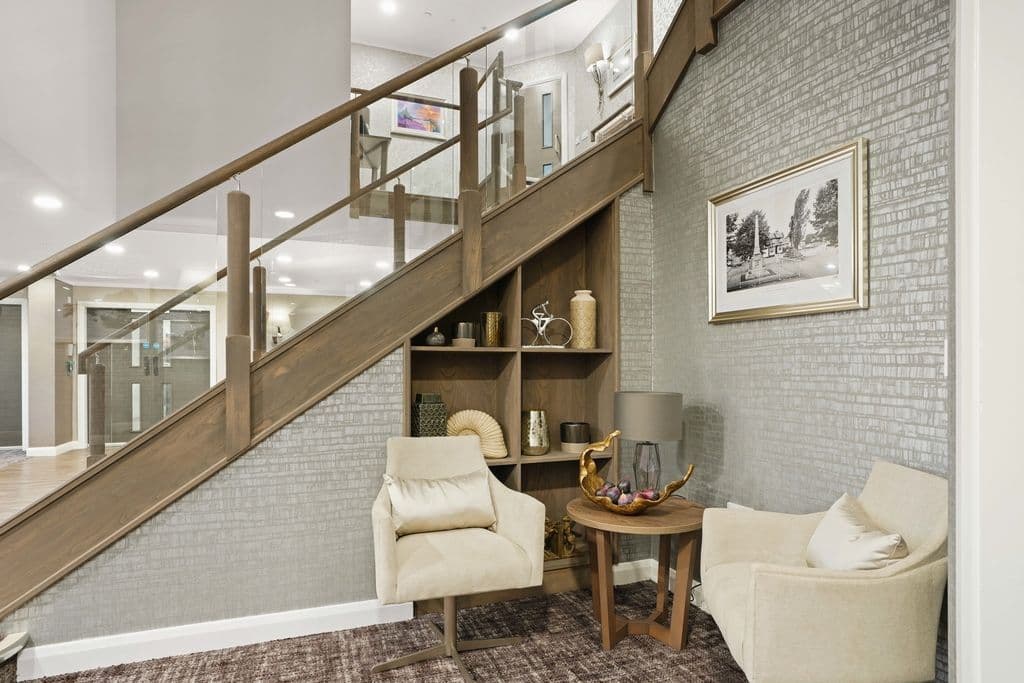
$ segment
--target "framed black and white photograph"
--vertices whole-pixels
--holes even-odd
[[[800,164],[750,182],[711,198],[708,210],[709,236],[709,322],[716,323],[868,308],[867,141],[860,139]]]

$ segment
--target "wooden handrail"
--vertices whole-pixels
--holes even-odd
[[[5,298],[35,282],[80,259],[223,183],[368,106],[438,70],[445,67],[499,39],[511,28],[521,29],[577,1],[575,0],[549,0],[548,2],[467,41],[370,90],[365,94],[344,103],[289,131],[140,209],[34,265],[30,270],[0,283],[0,300]]]
[[[250,262],[259,258],[268,252],[364,196],[440,153],[458,144],[460,138],[456,136],[448,139],[383,176],[304,220],[250,252]],[[105,339],[96,342],[79,353],[79,368],[84,372],[86,368],[85,362],[92,356],[120,339],[213,285],[227,275],[226,266],[210,276],[186,289],[109,335]],[[478,130],[483,130],[512,113],[512,107],[510,106],[480,122],[477,126]]]
[[[392,99],[430,105],[453,110],[459,110],[459,105],[431,98],[413,95],[400,92],[396,92],[385,96],[385,99]],[[360,95],[365,95],[371,91],[361,88],[351,87],[350,91],[355,94]]]

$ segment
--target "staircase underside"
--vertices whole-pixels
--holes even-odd
[[[226,466],[231,460],[225,446],[226,404],[223,382],[75,479],[0,526],[0,548],[5,579],[0,583],[0,617],[5,616]],[[477,293],[462,291],[462,233],[456,233],[410,264],[323,318],[251,367],[253,445],[259,443],[401,345],[402,341]],[[638,121],[483,218],[483,289],[643,179],[643,124]]]

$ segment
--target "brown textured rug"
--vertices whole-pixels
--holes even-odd
[[[523,635],[525,640],[516,646],[464,653],[464,661],[479,681],[554,683],[584,681],[634,682],[681,681],[709,683],[740,683],[746,680],[733,660],[711,617],[697,609],[691,609],[688,647],[678,654],[647,636],[627,637],[610,652],[601,650],[598,625],[591,615],[591,596],[586,590],[460,610],[459,634],[462,639],[490,638]],[[437,639],[421,618],[408,621],[119,666],[41,680],[54,683],[133,683],[202,681],[295,682],[360,681],[448,682],[461,680],[456,665],[449,660],[436,660],[371,676],[367,673],[372,665],[437,643]],[[619,612],[630,617],[646,616],[655,602],[655,585],[648,581],[615,588]],[[440,626],[440,615],[426,616]]]

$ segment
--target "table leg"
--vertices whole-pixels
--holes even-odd
[[[612,569],[612,536],[610,532],[600,530],[596,530],[597,562],[597,586],[596,590],[599,600],[599,619],[601,627],[602,649],[611,650],[622,635],[617,625],[614,606],[614,589]]]
[[[599,589],[600,585],[598,573],[598,568],[599,560],[597,550],[596,534],[594,530],[590,528],[586,528],[586,537],[588,546],[592,602],[593,614],[596,619],[600,619],[600,604]]]
[[[681,650],[685,644],[688,632],[688,619],[689,599],[695,561],[697,556],[696,547],[699,537],[699,532],[680,535],[676,564],[676,580],[674,590],[673,605],[668,645],[676,650]]]
[[[661,617],[666,608],[670,567],[670,556],[672,535],[662,535],[659,539],[658,570],[657,589],[657,599],[655,611],[651,615],[650,620],[654,621]]]

